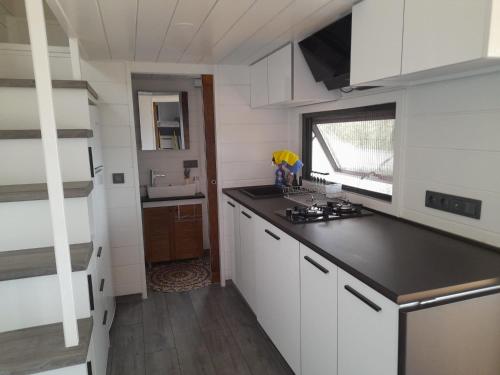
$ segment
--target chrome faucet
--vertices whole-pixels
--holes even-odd
[[[156,186],[156,179],[160,177],[166,177],[166,174],[158,173],[160,172],[151,169],[150,172],[150,184],[152,187]]]

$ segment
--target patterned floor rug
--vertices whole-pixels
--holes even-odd
[[[210,259],[207,255],[205,257],[189,260],[155,264],[147,270],[148,287],[154,291],[165,292],[185,292],[204,287],[210,284],[211,275],[210,268]]]

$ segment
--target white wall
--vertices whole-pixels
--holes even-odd
[[[300,113],[338,109],[350,106],[368,105],[388,101],[398,100],[396,150],[395,181],[393,203],[389,204],[365,197],[352,195],[353,201],[360,201],[370,207],[417,222],[500,247],[500,173],[498,173],[500,162],[500,72],[486,75],[425,84],[403,90],[374,93],[364,92],[347,96],[342,100],[299,108],[291,111],[290,118],[292,137],[292,148],[300,151]],[[432,190],[483,200],[481,220],[477,220],[447,213],[425,207],[425,190]]]
[[[192,168],[190,177],[200,177],[201,192],[206,196],[207,192],[206,185],[206,164],[204,134],[202,93],[201,87],[194,87],[192,77],[184,76],[156,76],[152,78],[133,78],[133,92],[140,91],[165,92],[187,92],[188,98],[189,126],[189,149],[183,150],[142,151],[140,141],[140,129],[137,112],[136,114],[136,127],[137,152],[141,193],[146,196],[146,186],[150,184],[149,170],[163,171],[166,177],[157,179],[157,185],[175,185],[184,184],[184,175],[183,160],[198,160],[198,168]],[[209,239],[207,203],[205,199],[203,203],[203,237],[204,249],[210,249]]]
[[[127,65],[123,62],[88,62],[82,61],[82,79],[88,80],[99,96],[99,113],[102,136],[103,158],[105,166],[105,183],[107,195],[110,244],[111,248],[113,280],[116,295],[143,293],[145,289],[145,276],[138,175],[135,142],[134,124],[131,109],[131,98],[127,78]],[[112,184],[112,173],[125,173],[125,184]]]
[[[221,241],[224,237],[222,197],[221,192],[223,188],[274,183],[274,168],[271,164],[272,151],[290,147],[290,142],[288,119],[288,109],[251,109],[250,104],[250,75],[248,66],[217,66],[215,73],[216,131],[218,168],[219,206],[219,234]],[[224,271],[225,279],[232,278],[233,253],[222,240],[220,251],[223,255],[221,267]]]
[[[404,189],[401,213],[403,217],[494,245],[500,247],[500,73],[486,75],[419,86],[409,89],[407,95],[407,121]],[[477,220],[450,214],[424,207],[425,190],[433,190],[483,200],[481,219]]]
[[[34,75],[31,51],[29,44],[22,44],[0,43],[0,78],[10,78],[33,79]],[[49,47],[49,56],[52,78],[55,79],[72,79],[71,59],[68,47]]]
[[[289,147],[288,120],[288,111],[284,109],[251,109],[250,104],[250,85],[249,68],[244,66],[216,66],[216,107],[217,141],[219,168],[219,187],[224,188],[236,186],[242,186],[274,183],[274,168],[271,163],[272,151]]]

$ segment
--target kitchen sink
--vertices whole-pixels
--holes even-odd
[[[274,185],[267,185],[263,186],[257,186],[242,188],[238,190],[254,199],[263,199],[281,197],[284,195],[282,188]]]
[[[148,185],[147,190],[149,198],[165,198],[174,197],[191,196],[195,194],[196,190],[196,184],[187,184],[183,185],[159,186],[153,187]]]

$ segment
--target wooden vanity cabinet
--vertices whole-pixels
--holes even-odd
[[[201,257],[203,253],[202,214],[202,207],[199,203],[198,205],[189,205],[177,206],[177,211],[174,220],[174,259],[185,259]]]
[[[164,207],[143,208],[144,240],[146,262],[151,263],[193,258],[199,257],[203,256],[202,209],[201,203],[200,204],[188,205]]]

